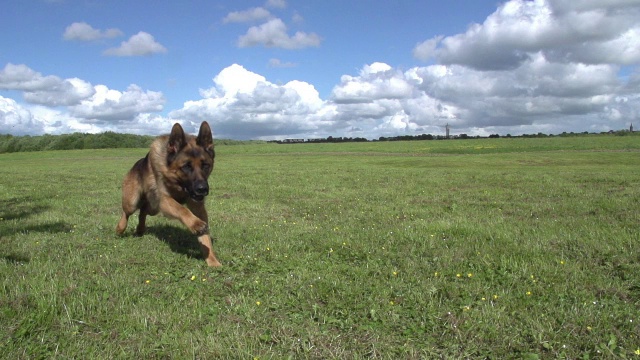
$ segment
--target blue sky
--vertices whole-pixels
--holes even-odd
[[[216,137],[242,139],[308,138],[334,136],[377,138],[381,136],[439,134],[448,122],[453,132],[473,135],[604,131],[628,128],[630,123],[640,121],[640,0],[430,1],[305,1],[283,0],[245,1],[185,1],[6,0],[0,8],[0,134],[29,135],[112,131],[153,135],[167,132],[176,121],[194,133],[202,119],[211,122]]]

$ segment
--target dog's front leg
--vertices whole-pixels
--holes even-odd
[[[218,260],[212,246],[212,240],[209,233],[209,229],[207,225],[207,233],[202,234],[198,234],[198,240],[200,243],[202,253],[208,265],[212,267],[218,267],[222,265]],[[187,204],[189,208],[193,213],[196,216],[203,221],[208,224],[208,215],[204,206],[204,202],[199,202],[189,201]]]
[[[214,251],[212,247],[212,242],[211,238],[209,234],[205,234],[197,237],[200,244],[201,250],[206,262],[208,266],[213,267],[218,267],[223,266],[218,260]]]
[[[189,201],[188,205],[191,211],[180,204],[171,198],[163,200],[160,205],[160,209],[163,214],[168,217],[179,220],[194,234],[198,236],[204,258],[209,266],[215,267],[222,266],[217,259],[215,253],[212,248],[212,243],[209,233],[209,229],[207,221],[207,214],[203,203],[199,202]]]
[[[162,214],[170,218],[179,220],[181,222],[194,234],[199,236],[208,233],[208,225],[206,221],[204,221],[197,217],[189,210],[171,198],[164,198],[160,204],[160,210]]]

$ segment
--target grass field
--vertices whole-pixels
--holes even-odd
[[[93,150],[2,154],[0,158],[0,352],[5,359],[68,358],[320,359],[539,358],[640,358],[640,136],[591,136],[566,138],[283,145],[271,144],[220,146],[207,203],[217,254],[224,266],[218,270],[205,267],[196,240],[179,223],[155,216],[148,220],[148,233],[139,239],[130,235],[137,221],[133,217],[125,237],[116,237],[114,229],[119,216],[120,183],[124,174],[147,150]]]

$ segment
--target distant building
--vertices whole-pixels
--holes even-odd
[[[633,132],[634,131],[632,122],[629,129],[630,132]]]
[[[445,127],[446,133],[446,139],[449,139],[450,137],[450,125],[447,123]]]

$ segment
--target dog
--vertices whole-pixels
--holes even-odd
[[[214,267],[221,266],[212,247],[212,241],[209,233],[208,216],[205,207],[205,198],[209,192],[208,178],[213,169],[215,155],[212,131],[206,120],[201,125],[197,136],[187,135],[179,123],[174,124],[170,134],[158,137],[152,143],[146,157],[137,161],[125,177],[122,184],[122,214],[116,228],[117,234],[122,235],[126,229],[129,217],[139,209],[139,222],[136,229],[136,235],[142,236],[146,229],[146,216],[160,214],[180,221],[197,237],[207,265]]]

